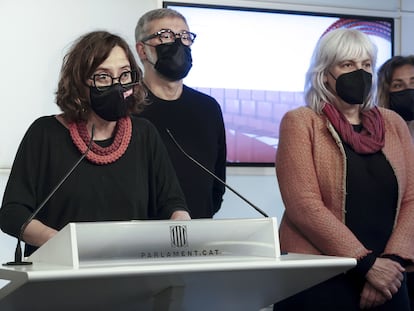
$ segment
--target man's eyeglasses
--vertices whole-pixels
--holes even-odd
[[[104,90],[108,87],[112,86],[113,85],[115,80],[116,80],[123,86],[127,86],[131,84],[133,84],[137,82],[137,72],[135,71],[126,71],[121,73],[122,74],[118,77],[113,77],[110,75],[106,73],[101,73],[95,74],[90,78],[93,82],[93,85],[99,90]]]
[[[183,31],[179,33],[174,33],[172,30],[168,29],[161,29],[161,30],[144,38],[140,41],[144,42],[150,40],[154,38],[158,38],[162,44],[165,43],[172,43],[177,39],[175,38],[180,38],[182,43],[187,46],[191,46],[196,38],[196,34],[187,31]]]

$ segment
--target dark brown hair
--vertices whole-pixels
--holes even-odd
[[[125,40],[118,36],[105,31],[95,31],[84,35],[77,39],[64,58],[60,74],[60,78],[56,95],[56,103],[60,108],[64,114],[64,118],[69,122],[77,122],[83,120],[87,120],[91,110],[90,105],[88,80],[99,66],[107,59],[110,53],[115,46],[119,46],[124,50],[129,61],[132,71],[136,71],[138,84],[134,86],[134,100],[130,102],[128,109],[129,114],[135,114],[142,111],[145,101],[146,92],[142,84],[142,72],[137,63],[131,50]]]
[[[377,93],[379,106],[386,107],[384,108],[389,108],[389,96],[390,90],[393,74],[396,69],[405,65],[409,65],[414,66],[414,55],[410,55],[408,56],[395,56],[386,61],[380,68],[378,71],[378,88]]]

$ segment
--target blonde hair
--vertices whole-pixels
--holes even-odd
[[[377,48],[367,35],[358,30],[350,29],[335,29],[325,34],[319,39],[312,55],[310,65],[305,78],[305,101],[308,107],[320,114],[324,105],[326,102],[333,103],[335,100],[335,96],[327,87],[324,78],[328,73],[330,67],[343,61],[349,59],[357,58],[366,55],[370,58],[372,67],[375,68],[377,53]],[[374,106],[374,88],[371,88],[371,91],[367,98],[362,104],[362,110],[367,110]]]

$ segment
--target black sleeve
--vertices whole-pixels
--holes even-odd
[[[157,214],[154,218],[161,219],[169,219],[174,211],[181,210],[188,211],[185,201],[184,195],[179,184],[175,171],[172,165],[166,149],[158,132],[152,124],[146,120],[140,119],[140,122],[146,122],[148,126],[149,143],[152,145],[151,152],[151,156],[152,160],[150,166],[151,178],[150,187]]]
[[[352,269],[353,271],[363,277],[365,277],[366,273],[370,270],[374,263],[377,257],[373,254],[371,253],[366,256],[358,261],[356,267]]]
[[[413,263],[409,260],[404,259],[401,257],[397,255],[393,254],[385,254],[380,257],[382,258],[387,258],[397,262],[403,267],[405,267],[412,264]]]
[[[217,116],[218,124],[217,129],[218,133],[217,150],[218,151],[217,156],[215,167],[215,173],[221,180],[226,181],[226,159],[227,155],[225,129],[221,109],[217,102]],[[223,196],[225,192],[225,186],[220,182],[214,179],[213,190],[213,214],[215,214],[220,208],[223,200]]]
[[[29,128],[22,140],[20,144],[13,163],[8,181],[5,190],[3,198],[2,206],[0,210],[0,226],[1,230],[10,235],[17,237],[20,233],[20,229],[23,224],[30,216],[34,210],[37,203],[36,196],[36,180],[39,175],[40,149],[42,144],[40,131],[39,122],[35,121]]]
[[[358,261],[356,267],[352,269],[353,271],[363,277],[364,277],[371,268],[375,262],[377,258],[377,256],[371,253]],[[387,258],[397,262],[403,267],[405,267],[411,264],[410,260],[406,260],[397,255],[385,254],[379,257],[383,258]]]

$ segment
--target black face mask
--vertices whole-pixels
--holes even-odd
[[[172,81],[177,81],[182,79],[186,77],[192,66],[192,60],[191,51],[190,47],[183,45],[180,38],[178,38],[172,43],[160,44],[155,47],[157,54],[157,61],[154,66],[155,70],[156,70],[161,74]]]
[[[128,104],[132,99],[133,90],[132,87],[125,88],[119,84],[115,84],[102,91],[97,89],[96,87],[90,87],[90,100],[92,109],[98,116],[107,121],[116,121],[123,117],[127,115],[128,108]]]
[[[372,85],[372,74],[361,69],[355,71],[343,74],[336,78],[331,74],[336,81],[336,91],[338,96],[343,100],[349,104],[362,104],[366,99],[371,89]]]
[[[410,121],[414,120],[414,89],[406,89],[401,91],[396,92],[392,92],[389,94],[390,100],[390,109],[396,112],[406,121]]]

